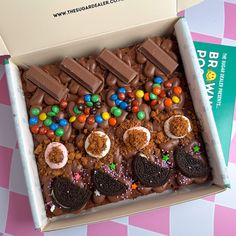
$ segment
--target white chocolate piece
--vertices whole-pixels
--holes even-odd
[[[143,127],[139,126],[137,127],[133,127],[125,131],[124,135],[123,136],[123,140],[125,144],[126,142],[127,137],[128,139],[128,132],[134,130],[143,131],[145,134],[146,132],[147,140],[140,149],[142,149],[146,147],[149,143],[151,138],[151,135],[149,130]]]
[[[192,130],[190,121],[186,116],[180,115],[176,115],[174,116],[173,116],[166,120],[164,124],[164,130],[167,136],[172,139],[179,139],[184,138],[187,134],[187,133],[184,135],[179,137],[171,133],[170,128],[170,121],[175,118],[180,117],[184,119],[188,122],[188,133],[192,131],[190,130]]]
[[[49,144],[48,144],[44,154],[45,158],[45,160],[48,165],[51,169],[58,169],[62,168],[67,164],[68,158],[68,152],[66,148],[62,143],[57,142],[53,142]],[[54,149],[52,148],[57,148],[61,150],[63,155],[63,158],[61,162],[57,163],[51,162],[49,158],[49,156],[50,152]]]
[[[111,146],[111,142],[109,137],[104,132],[100,131],[96,131],[92,132],[86,139],[85,144],[85,149],[88,154],[93,157],[100,159],[104,157],[108,154],[109,151]],[[95,133],[102,137],[103,135],[106,139],[106,146],[105,150],[101,150],[101,153],[100,154],[96,154],[92,153],[89,151],[88,150],[89,144],[90,146],[89,140],[92,134],[96,134]]]

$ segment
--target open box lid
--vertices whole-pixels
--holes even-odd
[[[65,44],[96,35],[128,28],[133,26],[140,25],[150,22],[161,20],[173,17],[180,11],[202,1],[203,0],[150,0],[146,1],[142,0],[108,0],[104,1],[88,0],[71,0],[67,1],[63,0],[51,1],[46,0],[36,1],[22,0],[20,1],[2,1],[0,4],[0,55],[6,54],[6,47],[9,54],[13,57],[22,55],[52,47]]]

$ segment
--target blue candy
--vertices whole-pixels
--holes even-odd
[[[122,110],[126,110],[128,106],[129,105],[125,102],[121,102],[119,106]]]
[[[68,124],[67,120],[63,118],[64,119],[60,119],[59,121],[59,125],[63,127],[67,125]]]
[[[122,102],[122,100],[117,99],[115,102],[118,107]]]
[[[127,92],[125,88],[122,87],[118,89],[117,92],[118,93],[125,93],[126,95],[126,91]]]
[[[117,100],[118,98],[117,94],[114,94],[110,96],[110,99],[113,101]]]
[[[95,118],[96,123],[98,123],[98,124],[103,122],[103,119],[101,115],[96,115]]]
[[[154,78],[154,83],[159,84],[161,84],[163,81],[162,77],[158,76]]]
[[[84,96],[84,101],[86,102],[90,102],[91,100],[91,95],[89,94],[85,95]]]
[[[38,122],[38,118],[36,117],[30,117],[29,122],[30,125],[36,125]]]
[[[54,131],[58,128],[58,124],[54,123],[53,123],[49,126],[50,128],[50,129]]]

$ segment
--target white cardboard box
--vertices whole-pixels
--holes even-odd
[[[175,13],[201,1],[199,0],[145,0],[108,0],[109,4],[102,5],[98,7],[79,11],[83,7],[87,6],[96,2],[89,0],[73,0],[65,2],[64,0],[50,1],[45,0],[37,1],[21,0],[23,1],[5,1],[0,4],[0,55],[11,55],[11,59],[6,64],[6,68],[9,90],[22,161],[35,227],[45,231],[53,230],[110,219],[165,206],[176,204],[223,191],[230,186],[220,142],[210,105],[208,101],[204,84],[199,67],[194,47],[186,21],[177,17]],[[18,66],[28,67],[33,64],[44,64],[61,59],[65,56],[79,56],[97,53],[104,47],[113,48],[125,46],[144,39],[149,36],[166,35],[174,31],[176,35],[196,113],[203,129],[203,135],[209,159],[213,172],[213,182],[204,185],[187,187],[177,192],[166,192],[159,194],[153,194],[133,200],[129,200],[91,209],[78,215],[66,215],[49,219],[46,216],[36,163],[33,151],[33,141],[28,125],[28,117],[19,73]]]

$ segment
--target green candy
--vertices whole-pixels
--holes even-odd
[[[47,119],[43,121],[43,123],[45,126],[49,126],[54,122],[49,118],[47,118]]]
[[[114,110],[113,115],[116,117],[120,117],[122,114],[122,110],[118,108]]]
[[[114,114],[114,111],[119,108],[115,106],[114,105],[111,109],[111,113]]]
[[[86,105],[89,107],[93,107],[93,102],[89,101],[90,102],[86,102]]]
[[[158,98],[157,95],[153,94],[155,93],[150,93],[150,99],[152,100],[156,100]]]
[[[137,118],[140,120],[144,120],[145,118],[145,112],[141,111],[140,110],[137,114]]]
[[[74,106],[73,111],[76,112],[74,113],[78,115],[82,113],[83,112],[79,110],[78,106]]]
[[[100,99],[100,97],[98,95],[94,94],[93,96],[92,94],[91,101],[95,103],[99,101]]]
[[[162,156],[162,160],[167,161],[169,160],[169,155],[167,154],[163,154]]]
[[[60,110],[59,106],[55,105],[53,105],[51,109],[51,111],[57,114]]]
[[[61,128],[57,128],[55,131],[55,135],[60,137],[64,135],[64,130]]]
[[[36,108],[32,108],[31,110],[31,114],[34,116],[38,116],[40,113],[40,109],[35,107]]]
[[[52,111],[48,112],[47,115],[51,117],[56,116],[56,113]]]
[[[154,83],[152,87],[154,88],[157,87],[161,87],[161,85],[156,83],[155,85]]]

